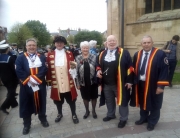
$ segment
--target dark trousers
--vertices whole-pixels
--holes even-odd
[[[160,109],[149,111],[141,109],[140,110],[140,115],[141,119],[140,117],[141,120],[146,120],[147,119],[149,124],[156,125],[159,120],[160,116]]]
[[[31,125],[31,116],[23,118],[23,121],[24,127],[30,127]],[[41,122],[46,122],[47,121],[46,116],[45,114],[38,114],[38,117]]]
[[[177,64],[177,60],[174,59],[174,60],[169,59],[168,61],[169,63],[169,73],[168,78],[170,85],[172,82],[172,81],[175,69]]]
[[[140,107],[140,118],[141,120],[145,120],[147,119],[149,124],[156,125],[159,120],[160,116],[160,109],[154,109],[150,111],[145,110],[141,109],[143,108],[144,100],[143,101],[144,93],[144,89],[145,81],[139,81],[139,97],[140,101],[139,99]]]
[[[74,100],[72,100],[71,92],[67,92],[65,93],[60,93],[60,95],[61,101],[54,100],[55,105],[56,104],[58,112],[58,114],[61,114],[62,116],[62,106],[64,102],[64,99],[66,99],[66,101],[69,105],[71,110],[72,116],[75,115],[76,115],[76,107],[75,103],[76,99]]]
[[[16,101],[15,92],[16,94],[16,89],[18,84],[15,82],[10,82],[12,81],[6,82],[7,81],[2,81],[4,85],[7,89],[7,92],[8,90],[7,96],[5,100],[1,106],[2,109],[9,109],[11,105],[12,109],[13,108],[17,106],[18,106],[18,102]]]

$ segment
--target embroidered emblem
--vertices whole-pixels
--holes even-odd
[[[170,65],[169,64],[167,57],[164,58],[164,62],[166,65]]]
[[[54,58],[54,55],[51,55],[48,57],[53,58]]]

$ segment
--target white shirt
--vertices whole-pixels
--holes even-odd
[[[61,50],[55,49],[55,66],[64,66],[64,59],[65,53],[65,49],[64,48]]]
[[[115,55],[116,49],[112,50],[109,50],[108,48],[107,53],[104,59],[104,60],[108,62],[115,61],[116,60],[116,56]]]
[[[143,53],[141,63],[140,69],[141,69],[145,55],[147,55],[144,53],[148,53],[147,58],[147,60],[145,68],[145,74],[144,75],[140,75],[140,80],[145,81],[146,79],[146,72],[148,63],[149,57],[151,53],[151,49],[149,52],[147,52],[143,50]]]

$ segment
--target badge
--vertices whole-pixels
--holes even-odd
[[[169,65],[167,57],[164,58],[164,63],[167,65]]]
[[[53,58],[54,58],[54,55],[51,55],[48,57]]]

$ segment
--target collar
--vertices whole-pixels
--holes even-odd
[[[151,48],[151,50],[147,52],[143,50],[143,54],[148,53],[149,56],[152,50]]]

